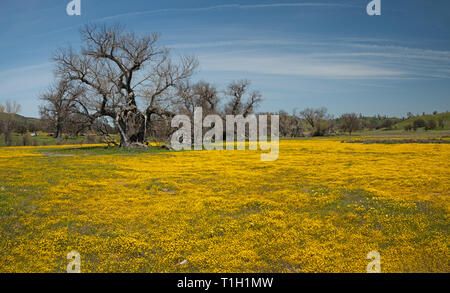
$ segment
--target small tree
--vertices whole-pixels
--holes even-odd
[[[330,126],[328,122],[326,121],[332,118],[327,115],[327,109],[323,107],[317,109],[307,108],[301,112],[300,111],[300,116],[310,125],[312,129],[311,132],[312,136],[322,136],[326,134],[330,130]]]
[[[250,86],[250,80],[245,80],[234,81],[229,84],[226,93],[231,98],[225,107],[225,114],[230,115],[237,115],[241,114],[245,117],[250,114],[252,114],[254,110],[259,104],[262,100],[261,94],[257,91],[255,91],[248,93],[248,90]]]
[[[405,131],[411,131],[413,127],[412,126],[411,124],[407,124],[409,125],[405,125],[404,128]]]
[[[15,102],[15,101],[11,103],[10,101],[7,101],[5,105],[0,107],[0,112],[3,112],[7,114],[6,118],[3,123],[4,142],[6,146],[11,146],[12,144],[12,133],[17,127],[18,126],[16,120],[14,119],[14,115],[16,115],[21,109],[21,105]]]
[[[9,101],[7,101],[5,107],[6,113],[11,114],[16,114],[20,112],[21,110],[21,105],[15,102],[14,100],[12,103]]]
[[[41,119],[46,120],[52,127],[55,133],[54,138],[61,138],[62,136],[64,126],[71,116],[71,115],[76,109],[76,102],[84,93],[83,88],[74,86],[72,82],[68,80],[60,80],[49,88],[40,98],[45,102],[40,108]]]
[[[341,128],[343,131],[347,131],[351,135],[353,131],[356,131],[360,129],[360,120],[357,115],[358,114],[352,113],[348,114],[343,114],[340,118],[342,125],[341,123]]]
[[[431,130],[436,128],[437,127],[437,123],[433,120],[429,120],[426,124],[425,129],[427,130]]]
[[[295,110],[294,110],[292,115],[290,115],[286,112],[281,110],[278,114],[279,116],[280,134],[284,137],[301,137],[303,136],[303,132],[301,120],[297,115]]]

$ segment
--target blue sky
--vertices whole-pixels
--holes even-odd
[[[368,114],[404,115],[410,111],[415,113],[450,110],[450,0],[382,0],[382,16],[368,16],[365,9],[370,0],[275,0],[227,1],[205,0],[162,1],[148,0],[82,0],[82,16],[67,16],[66,11],[67,0],[2,0],[0,10],[0,103],[13,99],[23,105],[22,115],[38,117],[39,94],[52,82],[52,64],[50,59],[56,48],[71,45],[77,49],[80,45],[78,28],[86,22],[120,23],[137,33],[162,32],[161,44],[171,48],[174,55],[183,54],[195,54],[200,62],[200,68],[194,78],[207,80],[222,88],[231,80],[249,78],[254,88],[262,92],[264,99],[259,111],[287,110],[326,106],[331,113],[338,115],[345,112],[354,112]]]

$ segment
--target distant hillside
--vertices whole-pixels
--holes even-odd
[[[403,129],[407,125],[413,125],[414,120],[422,119],[425,121],[433,120],[438,124],[441,119],[444,121],[444,129],[449,131],[450,127],[450,112],[445,112],[447,113],[441,113],[434,115],[433,114],[420,116],[413,117],[409,119],[401,121],[395,125],[398,129]],[[441,128],[437,127],[439,128],[437,129],[443,129]]]
[[[16,121],[20,123],[29,123],[38,122],[39,120],[40,119],[34,118],[24,117],[24,116],[17,114],[0,113],[0,121],[4,121],[11,118],[15,121]]]

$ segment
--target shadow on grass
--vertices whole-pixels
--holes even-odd
[[[91,146],[85,147],[81,146],[79,147],[55,148],[48,148],[37,151],[43,154],[51,156],[59,156],[82,155],[115,155],[113,154],[122,155],[129,155],[146,154],[150,153],[151,154],[165,153],[178,152],[173,150],[168,150],[160,147],[152,146],[145,149],[129,149],[117,147],[95,146]]]

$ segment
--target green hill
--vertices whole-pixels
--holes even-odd
[[[419,119],[423,119],[425,121],[434,120],[438,126],[439,124],[439,120],[443,120],[444,124],[444,130],[449,130],[450,128],[450,112],[447,112],[443,113],[439,113],[435,115],[432,114],[428,115],[418,116],[410,118],[411,119],[404,120],[394,125],[399,129],[404,129],[405,126],[409,125],[413,125],[414,121]],[[442,130],[442,128],[438,127],[435,129]]]
[[[17,114],[13,114],[5,113],[0,112],[0,121],[4,121],[8,119],[11,119],[17,122],[22,123],[34,123],[39,121],[39,119],[35,118],[25,117],[21,115]]]

